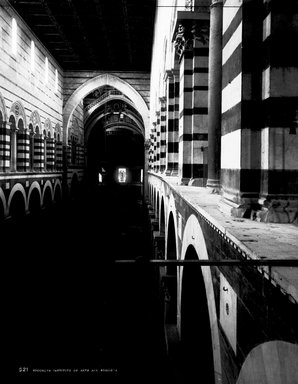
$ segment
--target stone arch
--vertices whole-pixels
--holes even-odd
[[[30,190],[28,194],[28,211],[32,214],[34,215],[39,213],[41,210],[41,190],[39,184],[36,182],[35,182],[30,186]]]
[[[52,204],[53,200],[53,188],[51,182],[48,180],[47,180],[44,186],[42,194],[42,206],[44,207],[49,206]]]
[[[208,291],[208,298],[207,302],[210,325],[213,355],[214,377],[214,382],[217,383],[221,382],[222,371],[221,366],[220,346],[217,315],[216,311],[214,289],[210,267],[205,267],[207,266],[195,270],[201,271],[203,285],[207,294]],[[188,219],[185,227],[183,236],[181,254],[180,258],[183,260],[187,257],[195,255],[200,260],[209,260],[206,244],[203,233],[197,218],[195,215],[191,215]],[[178,312],[177,316],[178,320],[178,330],[181,335],[181,311],[182,289],[183,271],[185,267],[181,267],[179,271],[178,282],[178,307],[177,305]],[[186,254],[190,246],[192,246],[194,253],[190,254]],[[193,266],[189,268],[192,269]]]
[[[145,136],[147,140],[149,137],[149,111],[145,101],[142,97],[130,84],[116,76],[109,74],[102,74],[91,79],[87,81],[75,90],[66,103],[63,112],[64,142],[67,143],[68,141],[68,132],[70,125],[72,115],[75,109],[82,99],[90,93],[102,86],[110,85],[124,94],[134,103],[136,108],[142,116],[145,128]]]
[[[79,191],[79,181],[78,174],[75,172],[74,172],[71,179],[70,190],[70,196],[72,199],[76,199],[78,195]]]
[[[93,120],[91,116],[91,118],[92,120],[87,122],[85,126],[85,132],[84,130],[85,136],[85,142],[87,142],[93,128],[96,124],[99,121],[103,118],[104,118],[106,114],[104,113],[102,113],[95,116]],[[134,125],[133,128],[135,130],[144,136],[144,129],[139,120],[134,116],[130,113],[125,114],[137,125]],[[126,124],[122,123],[121,122],[121,126],[123,126]],[[132,128],[132,125],[130,125],[131,126]]]
[[[160,211],[159,220],[159,226],[160,234],[165,234],[165,208],[164,199],[165,198],[161,197]]]
[[[2,114],[2,122],[6,122],[7,120],[6,106],[5,101],[1,93],[0,94],[0,117]],[[1,124],[1,120],[0,118],[0,122]]]
[[[54,201],[56,204],[60,204],[62,200],[62,186],[60,180],[56,180],[54,187]]]
[[[34,110],[31,114],[29,120],[29,125],[32,124],[33,130],[34,133],[36,129],[37,126],[39,131],[41,128],[41,121],[39,113],[37,110]]]
[[[23,216],[26,212],[26,208],[27,206],[26,201],[27,201],[26,197],[26,193],[24,188],[20,183],[16,183],[13,187],[10,192],[7,205],[7,209],[9,214],[15,216]],[[15,199],[17,199],[17,203],[15,204],[14,205]],[[20,209],[20,212],[17,212],[18,209]],[[11,209],[11,207],[13,209],[13,213]]]
[[[10,113],[9,114],[10,116],[14,116],[16,125],[17,128],[19,125],[19,120],[22,120],[24,129],[28,128],[27,127],[27,124],[25,110],[21,102],[19,101],[17,101],[13,103],[10,109]]]
[[[27,209],[29,209],[29,204],[31,196],[31,194],[33,191],[33,190],[37,189],[38,192],[40,196],[40,201],[41,199],[42,194],[41,192],[41,188],[38,182],[36,181],[34,181],[30,186],[28,193],[27,204]]]
[[[257,383],[268,384],[283,384],[298,383],[298,372],[297,368],[298,356],[298,345],[279,340],[275,340],[260,344],[251,350],[243,364],[236,384],[253,384]]]
[[[156,190],[156,207],[155,205],[156,213],[156,217],[159,218],[160,205],[159,190]]]
[[[55,126],[54,130],[56,133],[56,137],[57,141],[61,141],[61,127],[59,123],[58,122]]]
[[[0,220],[6,217],[7,213],[7,211],[6,200],[5,195],[1,187],[0,188]]]
[[[53,135],[52,124],[50,119],[48,118],[46,118],[44,122],[44,129],[46,132],[46,134],[47,138],[49,133],[50,133],[50,137],[54,136]]]

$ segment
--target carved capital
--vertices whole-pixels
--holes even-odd
[[[151,143],[150,139],[148,139],[144,142],[144,146],[145,150],[149,150],[150,149]]]
[[[174,44],[175,50],[179,58],[182,56],[185,50],[191,50],[193,47],[193,40],[190,28],[184,24],[180,23],[178,26],[178,29],[175,37]]]
[[[198,21],[194,21],[191,28],[191,33],[194,40],[198,41],[204,45],[208,45],[209,41],[210,26],[209,21],[205,20],[196,20]]]

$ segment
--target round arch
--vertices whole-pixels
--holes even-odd
[[[221,382],[222,374],[221,364],[220,345],[218,326],[218,321],[216,312],[215,299],[212,277],[210,267],[203,267],[205,268],[200,268],[202,272],[203,282],[205,287],[205,291],[208,292],[208,298],[207,302],[210,325],[212,345],[213,354],[214,376],[214,383],[216,384]],[[184,230],[180,260],[184,260],[185,259],[190,246],[192,246],[199,260],[207,260],[209,259],[206,245],[203,233],[200,225],[196,216],[192,214],[188,219]],[[182,291],[183,267],[179,268],[178,287],[178,329],[181,333],[181,309]]]
[[[57,204],[61,203],[62,199],[62,187],[61,182],[60,180],[56,180],[54,187],[54,202]]]
[[[51,183],[48,179],[44,185],[43,191],[42,194],[42,205],[44,205],[44,202],[45,194],[48,186],[50,188],[51,198],[53,202],[53,188]]]
[[[39,183],[36,181],[34,181],[30,186],[28,193],[28,195],[26,209],[29,209],[29,205],[31,194],[35,188],[36,189],[37,189],[39,193],[40,197],[41,200],[42,192],[41,194],[41,189]]]
[[[35,215],[39,213],[41,210],[41,195],[40,190],[38,187],[34,187],[30,192],[30,198],[28,194],[28,206],[27,210],[31,215]]]
[[[1,187],[0,188],[0,200],[2,201],[3,213],[2,211],[4,218],[7,214],[7,212],[6,199],[4,193]],[[1,217],[1,213],[0,215]]]
[[[165,229],[166,231],[165,224],[165,208],[164,199],[162,196],[161,201],[160,211],[159,220],[159,226],[160,232],[161,234],[165,234]]]
[[[14,185],[10,192],[7,204],[7,211],[9,215],[11,208],[11,204],[13,200],[15,194],[17,193],[19,195],[20,193],[23,197],[24,212],[20,212],[20,214],[25,213],[27,205],[26,193],[24,187],[19,183],[18,183]]]
[[[136,108],[142,116],[145,128],[145,138],[148,139],[150,134],[149,127],[149,111],[147,105],[142,97],[130,84],[116,76],[109,74],[102,74],[91,79],[87,81],[75,90],[66,103],[64,107],[63,114],[63,128],[64,142],[67,143],[68,141],[68,131],[70,124],[72,114],[79,103],[83,98],[96,89],[102,86],[109,85],[113,87],[118,90],[124,94],[134,103]]]
[[[159,218],[160,205],[160,201],[159,190],[156,190],[156,207],[155,205],[156,213],[156,217]]]
[[[273,384],[296,383],[298,382],[298,373],[297,369],[298,353],[298,345],[280,340],[273,340],[261,344],[252,349],[246,358],[241,368],[237,382],[237,384],[252,384],[256,383]]]
[[[101,114],[95,115],[94,118],[90,117],[91,121],[90,121],[86,123],[85,134],[85,142],[87,142],[89,138],[91,132],[96,123],[106,116],[106,114],[102,113]],[[144,134],[143,127],[141,126],[139,121],[130,113],[123,113],[127,116],[138,126],[135,127],[135,130],[144,136]],[[125,124],[120,124],[123,125]]]
[[[19,183],[18,183],[14,185],[10,192],[7,204],[7,208],[9,212],[9,209],[13,196],[15,192],[20,191],[24,197],[25,207],[27,206],[26,201],[27,201],[26,197],[26,193],[24,187]]]

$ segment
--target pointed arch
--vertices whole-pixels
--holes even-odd
[[[214,379],[215,383],[219,382],[222,374],[220,345],[217,314],[215,304],[215,297],[211,272],[210,267],[201,268],[203,281],[205,287],[205,291],[208,292],[208,298],[207,302],[210,324],[213,354],[214,372]],[[191,246],[199,259],[206,260],[209,258],[206,244],[203,232],[199,222],[196,216],[192,214],[188,219],[185,226],[182,243],[181,255],[180,259],[183,260],[187,258],[187,252]],[[178,311],[179,333],[181,333],[181,307],[182,291],[183,271],[184,267],[181,267],[179,271],[178,300]]]
[[[129,98],[134,103],[135,107],[139,112],[142,116],[145,128],[145,138],[148,139],[149,137],[149,111],[145,101],[141,95],[128,83],[124,80],[116,76],[109,74],[102,74],[91,79],[87,81],[75,90],[66,103],[63,112],[63,128],[64,142],[67,143],[68,141],[68,131],[70,127],[71,121],[71,117],[75,109],[82,99],[90,93],[96,89],[102,86],[109,85],[113,87],[121,92]]]
[[[7,117],[6,108],[5,101],[1,93],[0,94],[0,112],[2,115],[2,121],[5,122],[7,121]]]
[[[31,114],[29,120],[29,125],[32,124],[34,133],[36,128],[37,127],[38,127],[40,131],[41,125],[41,121],[39,113],[37,110],[34,110]]]
[[[23,122],[23,128],[25,129],[27,128],[27,124],[25,110],[21,102],[19,101],[17,101],[13,103],[10,109],[10,116],[14,116],[17,128],[19,125],[19,121],[22,120]]]
[[[50,119],[48,118],[46,118],[44,124],[44,128],[46,132],[46,135],[47,137],[49,132],[51,137],[52,137],[52,124]]]

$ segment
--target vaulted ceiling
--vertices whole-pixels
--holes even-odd
[[[115,71],[146,71],[150,70],[156,0],[10,0],[11,4],[65,70],[77,70],[81,69]]]

